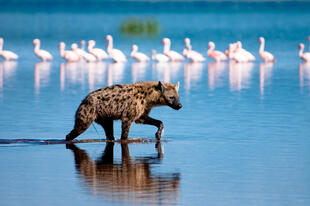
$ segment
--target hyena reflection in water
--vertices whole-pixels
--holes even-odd
[[[157,155],[135,158],[131,158],[129,151],[128,144],[121,144],[122,156],[121,161],[114,161],[114,143],[112,142],[107,143],[104,151],[101,157],[96,161],[91,160],[86,151],[79,148],[73,144],[67,144],[67,148],[73,151],[75,159],[75,163],[76,169],[82,181],[90,191],[94,195],[102,196],[106,199],[112,199],[114,203],[116,201],[132,203],[153,204],[167,204],[169,205],[177,203],[178,197],[180,174],[178,173],[172,173],[156,174],[151,170],[152,164],[159,164],[163,157],[160,143],[156,143]]]

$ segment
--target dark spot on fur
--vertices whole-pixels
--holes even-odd
[[[116,87],[123,88],[123,86],[118,84],[116,85],[114,86]]]
[[[115,97],[115,94],[112,94],[112,97]]]
[[[141,104],[144,104],[144,100],[143,101],[142,99]]]

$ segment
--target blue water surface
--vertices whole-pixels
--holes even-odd
[[[150,115],[165,122],[164,138],[168,142],[141,144],[123,144],[89,143],[67,146],[63,144],[44,145],[40,144],[0,144],[0,177],[0,193],[1,205],[122,205],[271,205],[298,205],[305,206],[310,204],[310,126],[310,64],[302,63],[298,56],[298,43],[306,43],[307,52],[310,45],[305,41],[310,32],[310,4],[306,2],[274,3],[152,3],[134,2],[122,4],[112,2],[105,4],[63,6],[59,4],[27,6],[19,9],[9,4],[0,9],[0,19],[6,19],[0,23],[0,34],[4,39],[4,48],[15,52],[20,56],[17,62],[0,62],[0,139],[54,139],[63,140],[73,126],[75,112],[82,99],[92,90],[118,83],[130,83],[147,80],[180,83],[180,96],[183,107],[179,112],[167,107],[154,108]],[[129,57],[131,44],[137,44],[140,51],[150,54],[152,49],[162,52],[162,37],[171,37],[172,49],[180,52],[184,49],[183,38],[190,37],[194,49],[206,55],[208,41],[214,41],[218,50],[226,50],[228,44],[240,40],[245,48],[254,54],[258,60],[252,63],[237,64],[232,62],[215,63],[210,58],[204,63],[137,63]],[[129,60],[126,64],[117,64],[107,61],[96,63],[66,63],[59,57],[58,44],[63,40],[68,47],[76,41],[95,39],[98,47],[106,48],[105,37],[108,33],[114,37],[114,46],[124,51]],[[130,36],[120,33],[120,23],[129,18],[154,19],[159,22],[161,33],[154,36]],[[33,55],[33,38],[40,38],[42,48],[51,52],[55,59],[50,63],[42,63]],[[266,49],[274,54],[277,59],[276,63],[262,63],[258,55],[258,39],[262,35],[266,40]],[[132,125],[129,137],[154,138],[156,128],[145,125]],[[104,130],[98,125],[93,125],[77,139],[105,139]],[[115,137],[120,138],[120,121],[115,126]]]

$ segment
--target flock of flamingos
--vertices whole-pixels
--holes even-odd
[[[59,52],[61,57],[68,62],[77,62],[83,59],[88,62],[100,61],[103,59],[111,59],[115,62],[126,62],[127,60],[126,55],[120,50],[113,48],[113,39],[111,35],[106,35],[107,47],[107,53],[105,50],[98,48],[94,48],[96,43],[94,40],[89,40],[87,45],[88,53],[85,49],[85,41],[80,42],[81,47],[79,49],[78,44],[75,43],[71,45],[71,50],[65,50],[65,43],[61,42],[59,45]],[[207,59],[200,53],[192,49],[191,43],[189,38],[184,38],[185,47],[183,51],[183,55],[170,49],[171,45],[171,42],[169,38],[163,38],[162,42],[164,45],[163,54],[156,53],[156,51],[152,49],[151,56],[151,60],[159,62],[178,61],[182,61],[186,58],[193,62],[202,62]],[[210,41],[208,44],[209,49],[206,52],[209,57],[217,62],[228,60],[232,60],[238,63],[241,62],[249,62],[255,60],[255,56],[248,51],[242,48],[242,43],[239,41],[229,44],[228,48],[224,53],[215,49],[215,43]],[[53,59],[53,56],[47,51],[40,48],[41,43],[39,39],[33,39],[34,50],[34,54],[43,61],[49,61]],[[265,39],[261,37],[257,40],[260,44],[259,51],[259,55],[262,60],[266,62],[275,62],[275,56],[269,52],[265,51]],[[150,61],[150,58],[145,54],[141,52],[138,52],[138,46],[133,44],[130,56],[140,62]],[[11,51],[3,50],[3,38],[0,38],[0,56],[7,61],[18,59],[18,55]],[[303,61],[310,62],[310,52],[304,52],[304,44],[300,43],[299,46],[299,56]],[[306,39],[310,42],[310,36]]]

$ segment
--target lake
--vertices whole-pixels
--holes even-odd
[[[296,205],[305,206],[310,204],[310,106],[310,64],[304,63],[298,58],[298,43],[305,43],[307,52],[310,45],[305,41],[310,32],[310,4],[306,2],[242,3],[213,3],[201,2],[185,3],[111,2],[85,5],[38,4],[14,7],[14,2],[0,8],[0,18],[5,20],[0,23],[0,34],[4,39],[4,48],[16,52],[20,60],[13,62],[0,61],[0,160],[1,168],[0,193],[1,205],[136,205]],[[104,130],[96,123],[80,136],[76,140],[96,140],[92,142],[66,145],[62,141],[73,126],[75,112],[82,99],[91,91],[113,84],[130,83],[146,80],[180,83],[180,99],[184,107],[177,111],[167,107],[154,108],[150,116],[163,121],[165,128],[161,143],[154,142],[156,127],[133,124],[129,136],[133,138],[143,138],[144,142],[124,144],[95,141],[105,139]],[[129,57],[131,44],[137,44],[140,51],[150,54],[152,49],[162,52],[162,37],[169,37],[172,42],[172,49],[182,53],[185,37],[191,38],[193,49],[206,55],[208,41],[214,41],[217,49],[224,51],[229,43],[241,40],[244,48],[255,54],[257,60],[252,63],[214,62],[209,57],[205,63],[182,62],[178,63],[138,63]],[[108,33],[114,37],[114,46],[124,51],[129,60],[125,65],[106,61],[95,63],[66,63],[59,57],[58,44],[63,40],[67,46],[79,41],[94,39],[97,47],[106,48],[105,37]],[[157,20],[161,32],[157,35],[132,36],[120,33],[121,22],[131,18]],[[42,63],[33,55],[33,38],[40,38],[42,48],[51,52],[55,59],[49,63]],[[266,40],[266,49],[274,54],[277,59],[275,63],[263,63],[258,56],[259,44],[256,40],[263,35]],[[116,122],[114,127],[116,139],[120,138],[120,122]]]

